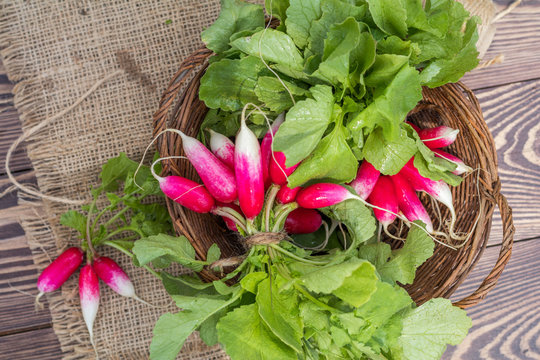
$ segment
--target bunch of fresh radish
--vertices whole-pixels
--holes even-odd
[[[381,176],[380,172],[365,160],[361,163],[356,178],[349,184],[358,195],[339,184],[321,183],[303,187],[290,188],[286,185],[289,177],[300,164],[289,167],[285,166],[286,159],[284,153],[272,151],[273,137],[285,118],[282,113],[274,122],[260,144],[256,136],[246,125],[244,115],[235,143],[225,136],[210,130],[209,150],[200,141],[174,129],[165,130],[181,135],[184,153],[199,174],[203,184],[178,176],[160,177],[153,171],[154,165],[164,158],[156,160],[151,167],[153,175],[157,179],[164,194],[183,206],[199,213],[211,213],[221,216],[229,229],[247,236],[261,231],[274,232],[285,230],[288,234],[302,234],[316,232],[323,222],[321,215],[316,209],[334,205],[349,199],[356,199],[373,208],[377,219],[389,236],[388,227],[398,217],[409,223],[420,219],[425,225],[428,232],[436,235],[429,215],[417,196],[416,191],[424,191],[449,208],[452,215],[451,237],[457,238],[452,229],[455,217],[450,188],[443,180],[436,181],[423,177],[414,166],[412,158],[400,172],[393,176]],[[441,150],[455,141],[458,131],[445,126],[422,130],[413,125],[421,139],[437,156],[458,164],[454,174],[461,174],[471,169],[459,159]]]
[[[132,282],[124,271],[115,261],[108,257],[104,256],[97,256],[81,268],[79,275],[79,289],[80,301],[83,317],[89,332],[91,342],[94,346],[93,337],[93,324],[98,311],[100,295],[99,284],[99,278],[118,294],[146,303],[137,296]],[[78,247],[70,247],[63,252],[48,266],[43,271],[40,275],[37,282],[37,287],[40,292],[36,298],[36,305],[42,295],[56,290],[62,286],[80,266],[84,259],[84,253],[82,249]]]

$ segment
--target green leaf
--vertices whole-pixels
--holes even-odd
[[[200,128],[199,138],[201,141],[205,139],[204,134],[204,130],[211,129],[215,131],[228,137],[232,137],[238,132],[240,124],[240,111],[232,112],[228,112],[221,110],[214,109],[210,109],[207,113]]]
[[[204,296],[209,295],[218,295],[212,283],[204,283],[199,277],[187,275],[173,276],[165,272],[161,272],[162,281],[166,291],[171,295],[180,295],[191,296],[200,295]]]
[[[416,145],[414,140],[408,137],[405,130],[400,130],[400,137],[395,141],[390,141],[386,140],[381,129],[376,129],[367,138],[363,151],[365,159],[370,163],[384,175],[393,175],[397,174],[416,152]]]
[[[196,271],[200,271],[205,263],[196,259],[196,254],[194,249],[187,238],[183,236],[177,237],[164,234],[157,235],[151,236],[136,241],[133,250],[134,253],[141,266],[147,264],[155,259],[163,257],[170,261],[178,263],[191,269]]]
[[[376,55],[375,61],[368,74],[365,78],[365,82],[366,86],[374,88],[383,88],[389,85],[396,76],[396,75],[409,61],[408,55],[382,54]]]
[[[471,319],[469,318],[464,310],[454,307],[448,299],[437,298],[431,300],[419,307],[405,314],[403,321],[403,328],[402,333],[398,341],[402,351],[402,358],[406,360],[426,360],[439,359],[446,349],[447,344],[457,345],[464,339],[472,325]]]
[[[412,226],[408,234],[405,242],[402,248],[398,250],[394,250],[390,260],[379,267],[377,269],[383,280],[392,283],[399,282],[402,284],[411,284],[415,277],[416,269],[433,255],[435,245],[432,239],[422,229],[417,226]]]
[[[102,170],[99,176],[102,183],[100,187],[105,191],[109,191],[109,192],[117,190],[119,186],[119,181],[124,181],[129,173],[134,173],[138,165],[139,164],[128,158],[125,153],[120,153],[119,156],[110,159],[102,166]]]
[[[264,13],[263,8],[259,5],[252,4],[239,0],[221,0],[221,10],[218,19],[208,28],[202,32],[201,37],[207,47],[217,53],[223,52],[229,48],[229,40],[232,35],[241,31],[254,29],[258,27],[264,27]]]
[[[220,256],[221,256],[221,252],[218,245],[214,243],[215,244],[212,244],[208,250],[207,255],[207,262],[211,264],[212,263],[218,260],[219,260]]]
[[[433,158],[431,163],[427,162],[423,156],[419,152],[414,159],[414,166],[419,172],[423,177],[429,178],[436,181],[442,180],[448,184],[452,186],[457,186],[464,180],[459,176],[455,175],[450,172],[455,170],[455,164],[448,161],[444,159],[436,157]]]
[[[224,110],[231,111],[241,110],[246,103],[257,103],[258,99],[256,95],[253,91],[257,85],[257,80],[260,75],[268,72],[259,58],[253,56],[250,56],[237,60],[224,59],[218,62],[211,64],[207,69],[205,74],[201,79],[201,84],[199,92],[199,96],[209,108],[215,109],[220,108]]]
[[[294,41],[297,46],[302,49],[307,45],[311,27],[314,20],[316,20],[320,18],[322,14],[320,0],[290,0],[290,5],[286,12],[287,18],[285,22],[288,33]]]
[[[402,0],[404,7],[405,5],[407,16],[406,23],[409,28],[414,28],[422,30],[430,31],[431,27],[428,22],[427,17],[422,5],[422,0]]]
[[[402,1],[403,0],[366,0],[369,5],[369,11],[376,25],[387,34],[392,35],[396,35],[402,38],[405,38],[407,34],[407,26],[406,21],[407,17],[407,13]]]
[[[72,209],[61,215],[60,223],[65,226],[72,228],[78,231],[81,238],[84,239],[86,238],[86,233],[87,217],[81,213]]]
[[[353,199],[350,199],[340,203],[320,210],[329,217],[343,223],[347,228],[349,233],[353,238],[355,244],[360,244],[368,240],[375,234],[376,228],[376,223],[371,211],[364,204],[357,200]]]
[[[479,64],[478,53],[476,46],[478,39],[477,25],[479,21],[475,16],[468,21],[463,38],[463,46],[460,51],[447,58],[439,59],[431,63],[423,69],[420,75],[422,84],[432,88],[440,86],[450,82],[456,82],[467,72],[475,68]]]
[[[355,178],[358,166],[358,161],[346,141],[347,129],[337,123],[335,129],[320,141],[315,149],[288,178],[288,186],[292,188],[302,185],[311,180],[318,179],[325,182],[345,183],[350,181]]]
[[[217,325],[218,337],[219,341],[232,360],[242,360],[246,359],[255,360],[273,360],[277,359],[288,360],[296,360],[297,356],[294,350],[277,338],[271,330],[266,325],[259,315],[256,303],[242,306],[229,313],[220,320]]]
[[[354,139],[357,144],[364,131],[370,131],[377,126],[383,130],[384,139],[392,140],[396,140],[400,138],[400,126],[408,114],[422,98],[422,90],[420,85],[419,74],[415,69],[406,65],[399,70],[395,76],[387,77],[392,81],[384,88],[379,81],[374,93],[374,100],[366,108],[350,121],[347,125],[352,134]],[[379,79],[383,78],[382,73]]]
[[[283,84],[284,84],[292,94],[296,101],[301,100],[310,94],[309,90],[303,88],[292,82],[288,81],[282,79],[283,83],[275,77],[265,76],[258,77],[257,86],[255,92],[259,100],[272,111],[276,113],[280,113],[292,107],[293,105],[291,97],[289,93]]]
[[[280,20],[280,24],[276,29],[285,32],[285,22],[287,18],[286,12],[289,6],[289,0],[265,0],[265,7],[268,14]]]
[[[315,99],[308,99],[298,102],[290,109],[286,115],[286,120],[280,127],[275,136],[274,143],[274,151],[282,151],[285,155],[287,160],[286,165],[291,166],[299,162],[309,155],[315,148],[322,137],[331,119],[334,101],[331,87],[322,85],[317,85],[309,89]]]
[[[333,294],[354,307],[359,307],[368,301],[377,288],[378,278],[375,272],[375,267],[367,261],[365,261],[348,277],[343,281],[342,285],[333,292]]]
[[[256,295],[258,284],[269,276],[266,272],[259,272],[255,271],[257,272],[252,272],[243,277],[240,281],[241,287],[246,290]]]
[[[240,38],[231,43],[232,46],[249,55],[256,57],[261,57],[266,61],[283,65],[299,71],[303,69],[303,58],[293,41],[287,34],[274,29],[268,28],[260,31],[248,37]]]
[[[271,331],[286,344],[293,348],[297,353],[302,353],[302,341],[303,329],[296,306],[296,302],[293,298],[294,295],[289,292],[281,295],[274,279],[267,278],[259,283],[256,299],[259,314]]]
[[[327,38],[329,30],[333,25],[341,23],[349,17],[352,17],[361,22],[366,12],[366,7],[363,5],[359,6],[338,0],[326,0],[320,3],[322,14],[319,19],[313,21],[310,28],[310,35],[308,40],[310,53],[318,56],[324,53],[324,40]]]
[[[230,303],[223,300],[209,300],[202,306],[197,308],[192,311],[182,311],[175,314],[169,313],[163,314],[157,322],[154,328],[152,341],[150,347],[150,359],[157,360],[162,360],[175,359],[187,338],[202,322]]]

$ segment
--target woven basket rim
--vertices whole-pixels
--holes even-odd
[[[437,256],[446,256],[444,250],[437,246],[434,255],[418,271],[426,276],[433,270],[445,276],[444,281],[428,290],[429,282],[416,288],[414,283],[405,287],[416,302],[420,304],[434,297],[449,297],[466,278],[481,256],[488,242],[494,205],[499,207],[503,223],[503,240],[496,264],[481,284],[472,294],[453,304],[465,309],[480,302],[495,285],[511,255],[514,230],[511,210],[505,198],[500,192],[500,182],[497,172],[497,161],[494,141],[483,118],[479,103],[471,90],[461,83],[456,83],[433,89],[424,89],[424,98],[410,114],[420,114],[440,105],[433,103],[433,98],[443,102],[453,110],[449,113],[442,112],[442,116],[470,117],[473,121],[464,121],[460,122],[471,135],[467,147],[475,148],[478,152],[486,155],[483,159],[479,159],[481,168],[487,171],[481,171],[479,176],[480,198],[478,211],[484,210],[484,215],[481,219],[469,244],[459,251],[458,264],[449,264],[441,269],[436,262]],[[208,64],[207,60],[213,53],[203,46],[186,58],[162,95],[159,108],[154,115],[154,136],[169,126],[178,128],[192,136],[197,134],[199,125],[208,109],[198,98],[198,89],[200,80]],[[224,257],[240,255],[244,250],[240,243],[226,234],[213,217],[206,215],[196,214],[184,209],[178,204],[168,200],[167,205],[177,233],[186,236],[194,246],[199,257],[204,258],[208,248],[215,241],[220,247]],[[177,155],[182,154],[179,138],[172,134],[160,137],[156,143],[161,156]],[[186,168],[185,162],[172,161],[164,162],[163,175],[176,174],[195,177],[194,170]],[[219,279],[218,275],[206,269],[199,276],[208,281]],[[210,233],[200,232],[202,228]]]

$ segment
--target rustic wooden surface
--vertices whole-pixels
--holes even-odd
[[[473,327],[467,339],[459,346],[449,348],[443,359],[540,359],[540,284],[540,186],[540,0],[524,0],[522,4],[498,23],[494,43],[485,57],[489,59],[501,54],[505,55],[505,62],[483,70],[476,70],[466,76],[464,82],[472,88],[480,100],[486,120],[496,140],[503,191],[513,208],[516,228],[515,246],[512,258],[497,286],[481,304],[467,311],[473,319]],[[27,359],[61,359],[62,352],[52,329],[51,319],[47,307],[35,312],[33,298],[26,293],[36,294],[35,284],[37,276],[24,233],[17,221],[21,213],[32,210],[17,204],[16,194],[11,194],[0,200],[0,360]],[[21,132],[18,115],[13,105],[12,87],[0,60],[0,192],[8,186],[4,168],[4,158],[8,147]],[[497,258],[501,236],[500,220],[496,213],[489,245],[474,271],[454,296],[458,299],[473,291],[489,271]],[[31,166],[23,147],[14,154],[12,170],[20,181],[35,182]],[[496,0],[497,7],[503,10],[512,0]]]

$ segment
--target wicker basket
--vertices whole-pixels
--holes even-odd
[[[454,304],[463,308],[474,305],[481,301],[496,283],[510,257],[514,231],[511,211],[504,196],[500,192],[500,183],[497,171],[497,161],[494,141],[483,119],[479,104],[473,93],[462,84],[456,83],[433,89],[424,89],[424,99],[409,115],[410,121],[425,126],[444,124],[460,130],[460,135],[449,151],[457,155],[473,168],[484,170],[466,178],[460,186],[452,189],[458,219],[456,231],[473,233],[469,241],[456,251],[443,246],[437,245],[433,256],[418,269],[415,282],[405,288],[419,305],[434,297],[449,297],[466,278],[482,254],[488,242],[492,216],[495,205],[499,207],[503,222],[504,235],[498,259],[494,267],[476,291]],[[198,97],[200,79],[208,65],[207,60],[212,52],[203,47],[187,58],[182,64],[162,96],[159,109],[154,116],[154,135],[168,127],[179,129],[191,136],[196,135],[208,109]],[[195,248],[199,257],[203,260],[209,247],[214,243],[218,244],[224,258],[239,255],[244,251],[235,235],[227,231],[219,219],[213,215],[199,214],[186,209],[168,199],[167,204],[177,233],[186,236]],[[167,133],[158,140],[158,149],[161,156],[182,155],[180,138],[175,134]],[[164,175],[177,174],[199,181],[196,171],[185,161],[168,160],[164,164],[163,171]],[[218,279],[219,275],[207,270],[200,274],[207,281]],[[424,202],[430,214],[435,214],[427,198]],[[393,247],[399,247],[402,243],[389,241]],[[449,213],[442,211],[443,218],[447,218]]]

